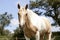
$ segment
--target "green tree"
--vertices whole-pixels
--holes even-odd
[[[60,12],[59,13],[60,10],[58,10],[60,6],[60,0],[48,0],[47,2],[49,3],[49,7],[50,5],[53,9],[54,13],[54,15],[48,14],[46,14],[50,16],[55,20],[55,24],[56,22],[60,27],[60,16],[59,18]],[[51,11],[50,10],[50,12],[51,12]]]
[[[14,40],[16,40],[17,37],[17,40],[23,40],[20,38],[24,38],[24,35],[22,30],[18,27],[15,31],[14,29],[14,33],[13,36]]]
[[[12,14],[8,14],[6,11],[4,14],[0,14],[0,35],[3,35],[4,33],[4,27],[8,26],[10,22],[10,21],[13,17],[12,18]]]
[[[12,33],[8,30],[5,30],[3,31],[5,36],[12,36],[10,34]]]

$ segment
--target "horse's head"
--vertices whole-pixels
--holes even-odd
[[[18,3],[18,18],[19,16],[18,20],[19,18],[19,23],[22,28],[25,23],[27,21],[25,20],[27,15],[27,11],[28,5],[24,6],[26,7],[21,7]]]

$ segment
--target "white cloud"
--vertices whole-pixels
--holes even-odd
[[[19,24],[18,19],[12,19],[11,22],[12,25],[18,25]]]

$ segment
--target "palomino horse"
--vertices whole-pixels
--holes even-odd
[[[36,39],[37,40],[43,40],[44,36],[43,38],[44,34],[46,34],[45,38],[46,36],[47,38],[47,40],[51,40],[51,25],[47,18],[40,16],[39,16],[31,10],[29,8],[28,10],[28,5],[27,5],[24,7],[20,7],[19,3],[18,6],[18,13],[19,23],[22,29],[23,29],[24,35],[26,39],[26,40],[30,40],[30,38],[35,37]]]

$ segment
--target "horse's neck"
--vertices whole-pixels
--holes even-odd
[[[39,16],[31,10],[29,9],[27,9],[28,17],[30,21],[34,20],[39,19]]]
[[[26,18],[26,23],[25,24],[28,29],[30,25],[30,21],[27,15]]]
[[[24,30],[24,34],[28,37],[30,38],[35,36],[35,35],[37,31],[37,29],[31,25],[30,21],[27,15],[26,17],[26,21],[25,26],[23,30]]]
[[[30,18],[28,16],[30,15],[27,15],[26,18],[26,23],[25,24],[27,28],[34,32],[38,31],[37,30],[37,29],[31,22]]]
[[[28,17],[29,15],[32,16],[39,16],[31,10],[29,9],[27,9]]]

